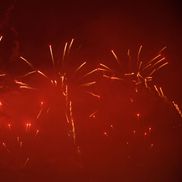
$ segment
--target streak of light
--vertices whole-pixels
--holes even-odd
[[[70,121],[67,114],[65,114],[66,120],[69,125]]]
[[[164,57],[162,58],[158,61],[153,64],[153,67],[165,60],[167,59]]]
[[[117,80],[124,80],[122,78],[114,76],[103,75],[103,77],[108,78],[106,79]]]
[[[28,84],[17,80],[14,80],[15,83],[23,86],[28,86]]]
[[[85,66],[87,62],[86,61],[84,62],[76,68],[75,72],[78,72],[82,67],[83,69],[84,64]]]
[[[167,62],[163,64],[156,69],[158,70],[169,64],[168,62]]]
[[[157,68],[153,69],[151,73],[150,72],[149,76],[152,76],[154,73],[167,65],[168,65],[168,62],[167,62],[163,64]]]
[[[143,45],[142,47],[142,44],[139,48],[137,56],[137,66],[139,71],[140,69],[139,68],[141,67],[138,65],[142,64],[140,62],[140,56]]]
[[[69,54],[72,47],[74,41],[73,37],[69,45],[68,50],[68,52]]]
[[[108,72],[110,70],[103,68],[97,68],[97,71],[103,71]]]
[[[74,120],[73,116],[72,107],[72,103],[70,100],[69,105],[69,107],[70,119],[72,127],[72,133],[75,146],[76,144],[76,133]]]
[[[148,81],[145,77],[144,81],[145,87],[148,88],[148,84],[147,83]]]
[[[119,60],[115,52],[113,51],[115,50],[111,50],[111,52],[115,59],[118,63],[119,64],[120,64]]]
[[[22,77],[26,77],[35,73],[37,73],[37,71],[35,70],[30,72],[29,72],[23,75]]]
[[[66,42],[64,47],[62,60],[64,61],[65,59],[65,57],[67,50],[68,43]]]
[[[83,87],[87,86],[85,87],[90,86],[96,84],[96,81],[92,81],[94,82],[90,82],[79,85],[81,86],[85,86]]]
[[[156,92],[157,92],[160,97],[161,95],[161,94],[159,90],[155,84],[154,87],[154,88]]]
[[[52,47],[53,46],[49,45],[49,48],[52,62],[53,66],[54,68],[55,66],[55,62],[53,52]]]
[[[22,85],[18,88],[23,89],[27,89],[34,90],[36,89],[30,86]]]
[[[130,73],[126,73],[123,75],[127,76],[131,76],[135,74],[136,73],[132,72]]]
[[[160,87],[159,90],[161,94],[162,97],[165,97],[162,87]]]
[[[90,92],[88,91],[87,93],[99,99],[101,98],[101,96],[92,92]]]
[[[141,61],[140,60],[138,70],[140,70],[142,66],[143,62]]]
[[[0,77],[5,77],[7,75],[3,73],[4,74],[0,74]]]
[[[48,76],[41,71],[39,70],[37,70],[37,74],[38,73],[44,77],[48,79],[49,79]]]
[[[147,65],[149,65],[150,63],[150,66],[152,62],[156,60],[161,57],[161,54],[159,54],[153,58],[149,61]],[[147,66],[146,65],[146,67],[147,67]],[[145,70],[145,67],[144,68]]]
[[[178,103],[177,105],[173,100],[172,103],[174,106],[176,110],[182,119],[182,112],[179,106],[178,107]]]
[[[43,111],[43,110],[42,106],[38,113],[36,119],[37,121],[39,119]]]
[[[159,52],[159,54],[164,51],[167,47],[168,46],[164,46]]]
[[[131,63],[131,54],[130,49],[128,49],[127,54],[129,59],[129,63]]]
[[[96,69],[94,69],[91,71],[85,74],[82,78],[86,77],[98,71],[99,71],[97,67]]]
[[[20,56],[21,61],[22,60],[27,64],[33,69],[34,69],[33,65],[26,59],[24,57]]]
[[[107,70],[112,72],[112,69],[105,65],[106,64],[100,63],[99,64],[100,66],[106,69],[107,69]]]

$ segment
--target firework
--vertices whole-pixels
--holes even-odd
[[[73,71],[69,71],[65,66],[70,57],[74,39],[65,43],[62,54],[61,59],[56,59],[52,45],[48,46],[50,54],[51,67],[47,70],[43,70],[21,55],[17,61],[25,62],[30,71],[12,78],[11,82],[16,86],[14,90],[19,93],[22,98],[20,100],[15,93],[17,103],[25,102],[20,107],[20,114],[17,109],[19,105],[8,109],[8,103],[4,96],[0,102],[0,111],[2,114],[0,122],[0,145],[0,153],[6,152],[7,162],[9,156],[18,162],[13,165],[19,168],[28,168],[33,160],[41,160],[40,158],[46,157],[49,165],[57,163],[61,164],[59,155],[68,156],[68,153],[64,154],[63,148],[70,144],[74,149],[81,159],[84,159],[84,167],[95,171],[107,168],[111,171],[116,167],[123,170],[131,161],[136,165],[137,158],[142,159],[142,154],[146,153],[153,156],[159,148],[159,146],[155,137],[161,133],[160,128],[167,125],[161,123],[165,121],[167,117],[172,118],[170,114],[165,114],[161,116],[158,110],[165,106],[166,111],[173,109],[182,117],[181,110],[178,104],[167,97],[162,87],[158,84],[153,79],[161,69],[165,67],[168,63],[163,53],[165,47],[160,50],[154,57],[147,61],[142,57],[142,46],[140,46],[135,61],[132,57],[130,49],[127,51],[128,61],[128,68],[124,69],[119,57],[115,51],[111,50],[112,59],[114,59],[113,67],[105,63],[99,63],[97,68],[88,69],[86,61],[81,62]],[[7,73],[0,73],[1,80],[7,79]],[[31,152],[36,149],[41,151],[39,155]],[[7,83],[3,81],[2,88],[7,87]],[[47,157],[47,156],[50,152],[54,157]],[[22,97],[26,94],[31,98]],[[40,146],[35,146],[37,140]],[[85,93],[88,97],[83,97]],[[67,162],[62,162],[63,166]],[[10,101],[13,103],[11,96]],[[159,119],[156,115],[160,115]],[[118,164],[114,163],[118,160]],[[133,66],[131,70],[131,63]],[[55,166],[56,169],[60,167]]]
[[[74,40],[73,38],[70,42],[66,42],[63,50],[62,57],[62,61],[56,60],[53,51],[52,45],[49,45],[50,57],[51,55],[52,68],[49,70],[50,74],[46,73],[40,69],[35,67],[32,63],[25,58],[21,56],[19,60],[25,62],[31,70],[13,81],[17,84],[20,89],[25,89],[37,91],[41,93],[45,101],[41,101],[40,108],[37,115],[36,120],[40,120],[42,115],[45,113],[48,114],[49,110],[51,110],[51,104],[50,104],[53,100],[52,96],[54,95],[54,98],[57,94],[57,99],[59,99],[64,108],[63,110],[65,118],[68,124],[71,129],[67,134],[72,136],[75,146],[76,144],[76,130],[74,116],[73,118],[72,100],[71,96],[73,91],[71,85],[74,80],[76,76],[78,81],[78,87],[83,88],[84,92],[96,98],[100,98],[99,95],[91,91],[87,91],[86,87],[90,87],[96,84],[95,80],[86,79],[86,78],[101,70],[95,69],[82,74],[82,69],[87,69],[86,66],[87,62],[85,61],[78,66],[71,74],[68,74],[64,67],[66,59],[70,56],[71,49],[73,45]],[[38,77],[39,74],[47,84],[45,88],[41,86],[41,79],[38,86],[34,86],[34,84],[30,84],[27,78],[33,78]],[[77,77],[78,74],[81,78]],[[46,96],[47,91],[48,89],[48,93]]]
[[[153,149],[155,145],[153,140],[154,132],[157,132],[158,128],[154,125],[154,121],[157,120],[155,116],[149,114],[153,111],[153,106],[150,107],[150,104],[154,106],[154,102],[160,102],[160,106],[170,110],[172,114],[174,109],[175,109],[181,118],[181,111],[179,105],[169,99],[165,94],[163,88],[153,81],[153,77],[156,76],[158,71],[165,67],[168,63],[165,57],[163,52],[167,47],[162,48],[155,56],[147,61],[141,56],[142,52],[143,46],[140,46],[135,60],[132,59],[130,50],[127,51],[128,61],[131,64],[133,60],[133,69],[129,68],[123,69],[123,68],[119,58],[114,50],[111,50],[111,53],[114,59],[117,69],[113,66],[109,66],[103,63],[99,63],[97,69],[102,73],[102,77],[108,82],[110,79],[110,86],[108,86],[106,90],[110,87],[109,92],[105,91],[105,95],[106,95],[103,99],[104,104],[101,106],[105,109],[99,111],[100,114],[97,114],[99,118],[98,120],[105,120],[106,129],[100,131],[103,135],[112,139],[119,140],[119,138],[131,138],[133,134],[134,139],[140,138],[139,141],[142,141],[142,137],[145,140],[148,147]],[[95,112],[90,115],[90,119],[91,118],[95,119]],[[159,116],[164,120],[166,116]],[[172,120],[174,116],[167,116]],[[110,111],[105,114],[105,110]],[[113,125],[111,130],[110,125]],[[115,85],[117,89],[114,89]],[[112,100],[108,99],[112,97]],[[173,124],[175,125],[175,121]]]

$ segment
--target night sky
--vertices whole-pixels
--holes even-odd
[[[180,0],[168,1],[161,0],[157,1],[146,1],[142,0],[134,1],[100,1],[91,1],[47,0],[43,1],[33,0],[0,0],[0,36],[4,35],[0,46],[0,71],[7,73],[12,77],[20,73],[24,67],[25,71],[29,71],[26,67],[16,62],[18,56],[23,56],[32,62],[35,65],[49,71],[50,61],[49,45],[51,44],[54,52],[57,57],[61,54],[66,41],[70,41],[74,37],[73,54],[74,59],[67,63],[71,71],[76,66],[86,60],[91,68],[97,65],[100,60],[107,65],[111,65],[111,57],[110,50],[115,50],[118,56],[121,57],[121,64],[125,66],[127,57],[127,50],[130,49],[133,59],[137,56],[137,52],[140,46],[143,45],[142,54],[142,59],[149,59],[163,47],[168,47],[164,52],[168,65],[155,75],[154,81],[160,84],[170,100],[175,100],[181,108],[182,106],[182,89],[181,85],[182,81],[181,63],[182,53],[181,47],[182,39],[182,8]],[[182,136],[180,123],[176,132],[171,129],[173,124],[164,121],[179,119],[179,116],[172,116],[168,107],[158,99],[152,97],[148,99],[148,92],[143,91],[140,95],[142,102],[135,105],[134,108],[140,109],[144,112],[148,122],[157,128],[153,138],[161,147],[162,154],[157,153],[153,154],[137,149],[137,143],[142,148],[142,143],[140,139],[133,141],[134,145],[131,154],[135,156],[133,163],[139,166],[136,171],[131,162],[126,162],[123,158],[123,163],[120,168],[118,162],[130,149],[122,149],[123,144],[118,148],[120,140],[115,136],[125,134],[125,129],[131,127],[127,124],[117,124],[123,118],[133,120],[129,109],[123,106],[127,103],[123,94],[127,97],[130,93],[130,88],[126,88],[125,83],[119,86],[110,82],[107,83],[100,81],[94,91],[100,91],[105,99],[100,105],[87,96],[79,97],[77,92],[73,94],[77,108],[75,111],[75,118],[82,121],[78,127],[80,145],[86,153],[82,156],[86,162],[86,172],[92,177],[92,173],[98,170],[101,176],[110,172],[115,174],[113,166],[118,170],[124,170],[123,174],[124,178],[119,178],[108,175],[108,179],[102,178],[90,178],[88,182],[116,181],[121,179],[125,181],[136,181],[132,174],[137,175],[136,180],[145,182],[155,169],[158,159],[160,162],[156,169],[159,172],[151,178],[151,181],[180,182],[181,179],[180,168],[182,164],[182,159],[180,155],[182,148],[180,137]],[[39,180],[47,178],[42,173],[50,173],[47,181],[56,181],[59,171],[57,167],[61,159],[58,157],[61,149],[52,143],[56,138],[63,137],[61,141],[67,147],[67,140],[63,141],[65,136],[59,133],[59,127],[66,127],[62,125],[57,126],[56,121],[64,117],[59,115],[59,110],[55,107],[53,113],[48,116],[45,120],[45,124],[40,123],[40,131],[43,130],[43,135],[38,139],[44,149],[48,151],[42,156],[41,146],[37,147],[37,155],[32,143],[30,145],[30,149],[34,152],[32,156],[34,161],[30,164],[30,175],[27,168],[20,176],[25,180],[24,176],[29,175],[30,182],[40,171]],[[113,135],[107,141],[98,134],[107,124],[108,120],[113,120],[117,126]],[[96,118],[97,124],[85,124],[83,120],[90,121],[87,116],[91,107],[96,107],[100,112]],[[23,92],[24,96],[18,101],[12,99],[12,103],[18,103],[23,109],[23,111],[16,109],[13,112],[17,118],[17,112],[27,112],[23,105],[23,98],[27,99],[27,95]],[[53,106],[55,102],[62,109],[56,96],[51,95],[53,90],[46,90],[45,94],[50,99]],[[39,163],[41,160],[45,162],[51,155],[56,156],[48,169]],[[145,166],[138,162],[140,157],[144,160],[150,158],[149,163]],[[28,101],[34,102],[40,95],[28,96]],[[50,130],[48,122],[52,117],[55,121]],[[1,91],[2,98],[5,98],[6,92]],[[121,158],[118,158],[120,149],[122,151]],[[13,170],[13,175],[18,176],[16,170]],[[0,166],[5,172],[1,174],[9,174],[6,170]],[[0,133],[2,124],[5,120],[0,121]],[[89,142],[93,144],[93,151],[89,151],[92,147]],[[149,123],[143,123],[143,129]],[[111,163],[110,168],[104,163]],[[96,156],[97,161],[95,163],[93,156]],[[76,181],[83,178],[76,178],[72,181]],[[10,91],[9,99],[13,98]],[[37,109],[35,105],[32,114]],[[103,148],[98,145],[103,143]],[[66,149],[62,155],[66,155]],[[95,139],[99,141],[94,144]],[[80,104],[85,104],[85,108]],[[124,108],[124,113],[120,112]],[[50,140],[48,144],[45,141]],[[164,109],[160,108],[165,105]],[[169,157],[169,161],[165,160]]]

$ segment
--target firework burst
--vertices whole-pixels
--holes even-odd
[[[49,159],[49,165],[56,164],[54,160],[61,163],[66,164],[66,162],[60,162],[59,155],[65,156],[70,154],[64,152],[60,149],[70,144],[74,149],[74,153],[79,154],[84,162],[84,170],[93,171],[97,174],[102,171],[108,171],[115,174],[115,168],[124,171],[126,166],[131,163],[137,164],[138,160],[150,160],[148,156],[154,157],[160,148],[157,135],[166,132],[165,127],[180,124],[172,122],[174,115],[170,108],[176,111],[182,118],[182,114],[178,104],[167,97],[162,87],[153,80],[158,71],[169,64],[165,57],[163,52],[166,47],[162,48],[155,56],[148,61],[145,61],[142,56],[142,46],[140,46],[135,60],[134,60],[129,49],[127,53],[129,65],[125,70],[119,57],[113,49],[111,52],[114,67],[104,63],[99,63],[97,68],[88,69],[86,61],[81,62],[78,66],[71,71],[65,66],[69,60],[74,43],[74,38],[70,42],[65,43],[60,59],[56,59],[52,45],[48,45],[50,54],[51,66],[49,69],[45,70],[35,67],[33,63],[22,56],[19,57],[18,61],[27,65],[29,71],[21,75],[9,78],[7,73],[0,73],[1,85],[1,90],[12,88],[15,90],[13,97],[18,100],[18,104],[10,107],[6,99],[7,95],[1,95],[0,110],[1,114],[0,127],[1,132],[0,139],[0,151],[4,157],[1,163],[14,159],[14,163],[12,168],[26,168],[32,160],[38,160],[31,152],[37,148],[36,142],[41,146],[41,157],[54,150],[59,152],[53,153],[54,159]],[[8,94],[10,102],[12,102],[12,98]],[[168,111],[168,113],[163,113],[163,110]],[[131,70],[130,64],[134,65]],[[79,99],[85,100],[80,103]],[[90,96],[92,102],[88,101]],[[88,97],[83,97],[85,93]],[[95,101],[98,103],[96,108]],[[4,38],[1,36],[0,41]]]
[[[64,119],[68,125],[68,131],[67,135],[73,138],[74,145],[78,147],[76,143],[76,129],[73,111],[73,100],[72,96],[76,86],[79,90],[96,98],[100,98],[100,96],[92,91],[90,87],[96,84],[96,81],[92,79],[88,79],[90,75],[94,73],[99,70],[92,70],[87,72],[87,62],[85,61],[82,63],[70,73],[65,67],[66,61],[68,61],[73,44],[74,40],[73,38],[70,42],[66,42],[63,50],[61,62],[59,59],[55,59],[53,52],[52,45],[49,45],[49,50],[52,64],[52,68],[46,73],[39,69],[34,67],[32,63],[23,57],[21,55],[19,60],[25,62],[31,70],[23,75],[17,77],[14,81],[17,86],[21,89],[36,91],[41,95],[40,108],[37,115],[36,120],[40,120],[43,114],[47,114],[55,107],[59,107],[58,110],[60,109],[60,113],[64,115]],[[34,82],[30,83],[32,78],[36,80],[37,79],[39,80],[37,86]],[[83,74],[82,72],[83,69]]]
[[[127,53],[129,62],[133,62],[133,70],[130,68],[123,68],[123,64],[121,63],[119,58],[114,50],[110,50],[113,57],[115,66],[107,66],[110,64],[100,63],[98,64],[98,68],[91,72],[97,71],[101,72],[101,76],[104,78],[101,82],[106,83],[100,85],[102,92],[102,100],[100,110],[91,114],[89,117],[97,123],[102,122],[98,132],[102,143],[104,139],[107,141],[108,145],[112,152],[120,151],[120,155],[124,155],[124,159],[128,157],[129,161],[137,156],[133,153],[142,150],[147,150],[155,152],[157,143],[155,143],[157,132],[160,136],[161,126],[164,128],[170,125],[175,126],[179,126],[181,122],[175,111],[181,116],[181,111],[179,107],[175,102],[170,100],[165,94],[161,86],[154,82],[153,76],[157,76],[157,72],[169,64],[163,53],[166,47],[162,48],[155,56],[148,61],[144,60],[141,55],[142,51],[142,46],[140,46],[135,60],[133,60],[129,49]],[[166,109],[169,113],[160,113]],[[126,156],[122,153],[125,148],[126,150]],[[111,145],[116,147],[111,149]],[[174,118],[178,121],[173,122]],[[167,119],[168,122],[164,123]],[[108,150],[104,148],[103,150]]]

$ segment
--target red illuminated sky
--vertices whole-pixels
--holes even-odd
[[[0,48],[0,63],[2,71],[12,72],[16,74],[22,67],[12,67],[10,55],[18,55],[20,50],[22,56],[25,56],[34,65],[38,65],[43,68],[50,64],[46,61],[50,58],[48,47],[50,43],[53,47],[54,52],[62,50],[65,42],[75,38],[75,52],[81,55],[83,59],[93,66],[100,58],[106,65],[110,63],[108,55],[111,49],[115,50],[118,56],[122,56],[126,53],[128,48],[130,48],[134,58],[138,49],[141,44],[143,45],[142,54],[143,57],[150,55],[159,51],[162,47],[167,46],[164,54],[168,63],[169,61],[169,66],[160,72],[155,78],[165,91],[170,100],[174,100],[178,102],[180,107],[182,102],[182,92],[181,83],[182,81],[181,64],[182,53],[181,48],[182,36],[181,11],[180,4],[177,0],[173,1],[131,1],[87,1],[76,0],[72,2],[67,0],[60,1],[48,0],[42,1],[34,0],[0,0],[0,35],[3,34],[3,43]],[[111,137],[112,140],[117,132],[122,135],[123,127],[129,123],[122,120],[129,110],[129,115],[133,112],[131,108],[125,108],[126,112],[120,113],[125,104],[125,100],[122,94],[128,95],[128,90],[108,82],[106,83],[107,88],[100,85],[103,94],[106,99],[103,103],[101,113],[101,119],[96,118],[97,122],[93,125],[94,121],[86,127],[85,120],[79,121],[83,128],[87,128],[89,132],[82,131],[80,135],[80,141],[89,145],[85,138],[92,140],[96,140],[88,134],[99,129],[96,127],[105,128],[105,122],[112,122],[115,124],[119,121],[115,131]],[[152,124],[157,126],[161,137],[161,143],[169,147],[172,155],[178,162],[178,156],[174,153],[180,153],[181,147],[179,137],[181,133],[174,135],[175,131],[172,127],[164,124],[168,118],[168,114],[162,113],[167,111],[161,111],[162,115],[158,116],[160,105],[156,107],[147,103],[143,96],[141,104],[144,113],[135,113],[139,120],[144,117],[147,112],[149,112],[149,117],[153,122]],[[80,104],[75,118],[80,118],[85,117],[83,112],[89,108],[89,101],[85,100],[87,107],[79,110]],[[56,124],[53,129],[49,131],[49,126],[44,130],[52,135],[55,129],[60,135],[59,127]],[[48,145],[43,137],[41,142],[45,143],[47,150],[52,144],[56,151],[57,144],[52,142]],[[53,119],[48,118],[47,123],[49,124],[48,120],[55,121],[61,118],[62,116],[52,114]],[[78,103],[85,99],[81,96],[75,99]],[[173,141],[177,142],[176,147],[173,152],[173,145]],[[56,95],[52,101],[54,106],[56,102]],[[165,132],[169,130],[169,136],[165,136]],[[149,108],[145,113],[145,106]],[[116,113],[122,114],[118,118]],[[107,138],[107,131],[103,133]],[[149,134],[151,131],[151,126],[149,126]],[[16,102],[17,97],[14,102],[20,104],[21,102]],[[20,107],[20,115],[22,115],[22,111]],[[181,131],[181,125],[179,125],[179,131]],[[162,124],[167,127],[166,131]],[[179,164],[175,163],[180,168],[180,161]],[[77,65],[77,60],[75,64],[70,67]],[[25,103],[22,98],[22,105]],[[92,156],[91,151],[87,152]],[[12,109],[15,113],[17,109]],[[56,106],[56,112],[59,112]],[[92,158],[90,158],[91,163],[92,165]],[[91,130],[88,126],[92,126]],[[52,137],[53,141],[56,138]],[[152,113],[150,113],[150,106]],[[50,99],[53,94],[51,93]],[[107,93],[109,97],[106,97]],[[25,110],[28,110],[26,106]]]

